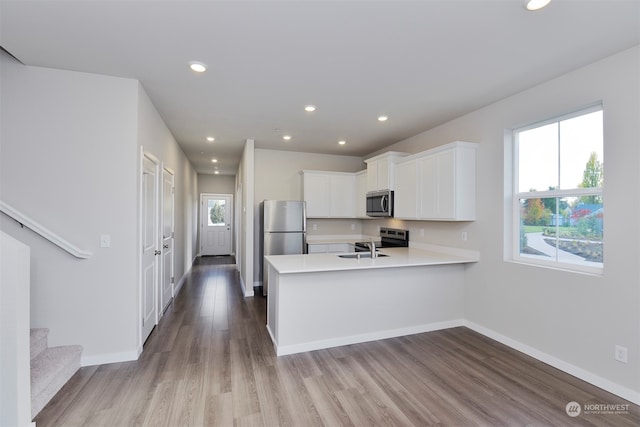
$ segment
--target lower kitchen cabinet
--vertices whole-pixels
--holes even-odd
[[[476,151],[477,143],[455,142],[440,147],[413,155],[404,159],[395,166],[395,174],[396,185],[394,205],[394,217],[402,219],[423,220],[460,221],[475,221],[476,166]]]
[[[316,244],[314,244],[308,244],[308,254],[317,253],[339,253],[354,252],[353,244],[343,243]]]

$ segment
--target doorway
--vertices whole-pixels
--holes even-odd
[[[200,254],[204,256],[209,255],[228,255],[232,254],[232,244],[233,196],[229,194],[201,194],[200,217],[200,224],[201,228],[200,239]]]
[[[158,268],[160,251],[158,249],[158,229],[159,215],[158,190],[159,160],[145,152],[142,157],[141,174],[141,189],[140,193],[141,201],[141,252],[140,285],[140,307],[142,315],[141,336],[141,342],[145,342],[158,320],[158,312],[156,300],[158,281]]]
[[[163,168],[162,203],[162,270],[161,278],[159,316],[160,318],[174,296],[174,191],[174,175],[173,171],[167,168]]]

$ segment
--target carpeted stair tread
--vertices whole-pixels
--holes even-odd
[[[32,406],[32,416],[35,417],[40,411],[73,375],[80,367],[80,357],[82,350],[81,346],[61,346],[46,349],[31,361],[31,384]]]
[[[49,329],[43,328],[35,328],[30,330],[30,359],[32,360],[42,353],[46,349],[48,345],[48,339]]]

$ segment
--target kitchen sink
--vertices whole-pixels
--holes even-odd
[[[350,253],[338,254],[337,256],[341,258],[350,259],[352,259],[371,258],[371,252],[353,252],[355,253]],[[380,253],[377,253],[376,256],[379,257],[387,257],[388,255]]]

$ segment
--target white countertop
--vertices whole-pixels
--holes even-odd
[[[364,269],[391,268],[471,263],[478,261],[477,253],[459,254],[454,254],[442,251],[413,248],[383,248],[378,252],[388,255],[387,257],[351,259],[340,258],[336,253],[323,253],[299,255],[284,255],[266,256],[265,259],[281,274],[320,272]]]

